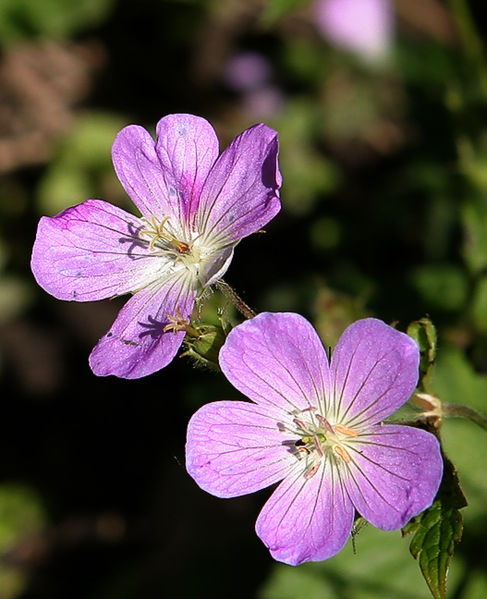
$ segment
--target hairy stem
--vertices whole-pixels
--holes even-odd
[[[249,307],[227,283],[222,280],[216,281],[216,287],[233,303],[240,313],[248,319],[255,317],[256,313]]]
[[[474,422],[487,431],[487,417],[482,414],[476,410],[467,406],[462,405],[442,403],[442,412],[445,417],[455,417],[464,418],[470,420]]]

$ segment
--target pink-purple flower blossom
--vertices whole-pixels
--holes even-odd
[[[31,266],[36,280],[47,292],[62,300],[91,301],[132,293],[107,334],[102,337],[90,355],[90,364],[94,373],[101,376],[114,375],[125,378],[139,378],[159,370],[171,361],[180,347],[185,334],[180,324],[190,318],[198,294],[223,276],[232,260],[235,245],[244,237],[258,230],[270,221],[280,209],[279,190],[282,181],[277,162],[278,148],[277,133],[263,124],[254,125],[237,137],[220,156],[218,140],[212,127],[205,119],[187,114],[174,114],[162,118],[156,126],[156,142],[143,127],[132,125],[125,128],[116,136],[112,150],[114,168],[123,186],[142,216],[138,217],[104,201],[91,199],[52,218],[44,217],[40,220],[33,250]]]
[[[408,426],[380,423],[408,400],[418,382],[419,348],[411,338],[376,319],[362,319],[346,329],[334,351],[330,362],[318,336],[310,324],[299,315],[288,313],[263,313],[233,329],[220,353],[220,365],[228,380],[253,401],[222,401],[206,404],[195,413],[188,426],[186,457],[188,471],[202,489],[224,499],[251,493],[281,481],[261,511],[256,523],[256,531],[275,559],[291,565],[327,559],[337,553],[347,541],[357,512],[376,527],[386,530],[398,529],[433,503],[442,475],[442,457],[437,439],[426,431]]]

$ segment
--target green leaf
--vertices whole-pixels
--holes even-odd
[[[452,464],[448,459],[444,458],[444,473],[442,483],[436,499],[430,508],[409,522],[402,530],[403,536],[415,532],[410,544],[410,551],[414,558],[418,560],[421,571],[434,599],[446,599],[446,592],[448,572],[455,545],[461,539],[463,528],[463,519],[459,510],[467,505],[466,499],[461,490],[456,472]]]

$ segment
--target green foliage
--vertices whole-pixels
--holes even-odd
[[[468,288],[468,280],[463,269],[457,266],[450,264],[429,264],[417,267],[411,274],[411,282],[423,299],[426,304],[430,306],[448,311],[460,311],[465,304],[467,298]]]
[[[9,564],[4,558],[19,543],[25,538],[40,533],[45,524],[45,515],[38,496],[35,492],[26,487],[14,484],[2,484],[0,488],[0,598],[5,599],[13,599],[22,593],[27,581],[27,573],[17,566]]]
[[[92,112],[79,119],[73,128],[61,142],[56,153],[39,185],[38,197],[39,213],[53,215],[72,205],[79,203],[96,195],[102,196],[105,200],[123,198],[123,192],[114,175],[111,160],[111,147],[116,134],[123,124],[122,120],[114,115]],[[94,194],[93,189],[99,190],[99,194]]]
[[[19,39],[40,36],[67,37],[85,28],[96,24],[106,17],[112,6],[114,0],[61,0],[0,0],[0,44],[12,42]]]
[[[468,200],[463,207],[462,216],[464,229],[463,256],[466,263],[472,273],[476,274],[484,271],[487,267],[487,199],[482,195],[472,193]]]
[[[436,499],[431,507],[415,518],[403,528],[403,536],[414,533],[410,546],[410,551],[414,558],[418,560],[421,570],[431,592],[435,599],[446,599],[446,594],[448,570],[455,546],[461,539],[463,527],[463,520],[459,510],[468,504],[460,488],[457,475],[451,462],[445,458],[442,483]]]
[[[354,554],[351,540],[340,553],[325,562],[304,564],[294,568],[280,564],[274,566],[268,579],[262,587],[258,595],[258,599],[424,599],[432,598],[414,559],[407,559],[407,544],[400,534],[381,531],[370,525],[360,530],[355,539],[356,554]],[[452,573],[452,579],[457,582],[458,570]]]
[[[263,11],[261,15],[261,21],[262,25],[269,27],[276,24],[281,18],[294,11],[301,6],[309,3],[309,0],[268,0],[264,5]]]

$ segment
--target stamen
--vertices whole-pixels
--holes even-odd
[[[163,332],[167,332],[171,331],[175,333],[180,331],[184,331],[192,336],[197,337],[199,336],[199,332],[192,326],[189,321],[184,318],[182,314],[180,309],[178,309],[175,316],[167,314],[167,318],[170,322],[163,327]]]
[[[318,437],[314,435],[313,440],[314,444],[318,454],[319,454],[321,458],[324,455],[322,446],[320,441]]]
[[[339,445],[335,445],[334,448],[335,452],[346,462],[348,463],[352,460],[349,454],[343,447]]]
[[[321,426],[323,426],[326,430],[332,434],[336,434],[334,429],[325,417],[324,417],[320,414],[316,414],[316,418],[317,418]]]
[[[316,462],[312,467],[312,468],[307,471],[304,475],[304,478],[307,480],[311,479],[317,472],[320,466],[320,462]]]
[[[335,424],[334,426],[335,430],[339,432],[344,435],[354,437],[358,436],[358,432],[345,426],[340,424]]]
[[[317,410],[317,408],[313,406],[310,406],[302,410],[300,411],[302,412],[316,412]]]
[[[300,427],[303,431],[307,431],[307,428],[304,422],[301,420],[297,418],[294,418],[293,421],[296,425]]]
[[[186,242],[178,240],[173,236],[164,231],[164,225],[168,222],[170,217],[165,217],[159,224],[154,216],[151,216],[151,219],[150,223],[146,220],[151,228],[140,230],[140,235],[144,234],[150,237],[149,247],[151,251],[155,250],[155,245],[161,240],[166,242],[180,254],[188,254],[191,250],[191,245]]]

